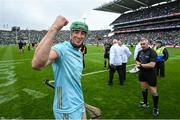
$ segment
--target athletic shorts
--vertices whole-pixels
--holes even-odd
[[[55,119],[60,120],[66,119],[67,120],[81,120],[83,118],[85,111],[85,107],[83,106],[81,107],[80,108],[76,110],[71,113],[66,113],[54,112],[55,118]]]
[[[147,82],[149,86],[151,86],[155,87],[157,83],[156,72],[154,71],[140,71],[139,74],[139,81],[143,82]]]
[[[109,54],[107,52],[105,55],[104,53],[104,58],[108,58],[109,60]]]
[[[19,49],[23,49],[23,45],[22,47],[20,44]]]

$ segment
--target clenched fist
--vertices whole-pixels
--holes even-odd
[[[57,16],[56,20],[54,22],[51,27],[52,29],[56,29],[58,31],[63,27],[67,25],[69,22],[66,18],[60,15],[58,16]]]

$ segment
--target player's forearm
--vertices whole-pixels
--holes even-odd
[[[142,63],[136,60],[136,64],[139,65]]]
[[[141,62],[137,61],[136,62],[136,66],[140,68],[154,68],[155,66],[155,62],[145,63],[147,64],[142,64]]]
[[[32,67],[35,69],[39,69],[45,66],[48,60],[50,51],[53,44],[53,42],[58,31],[54,28],[51,27],[47,33],[41,41],[36,49],[32,62]]]
[[[63,28],[61,27],[63,27],[68,24],[68,22],[66,18],[60,15],[59,15],[54,22],[47,33],[42,40],[36,50],[32,61],[32,68],[39,70],[40,69],[46,66],[48,62],[50,51],[53,44],[53,42],[57,33],[59,33],[57,32]]]
[[[149,62],[151,63],[144,64],[140,64],[141,67],[146,68],[154,68],[155,66],[155,62]]]

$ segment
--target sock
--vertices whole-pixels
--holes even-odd
[[[104,68],[106,68],[106,61],[104,61]]]
[[[143,97],[145,105],[146,103],[147,105],[147,99],[148,93],[148,89],[143,89],[142,92]]]
[[[159,97],[158,93],[153,93],[152,96],[153,96],[154,108],[158,109],[158,105]]]

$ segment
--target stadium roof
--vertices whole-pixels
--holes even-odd
[[[146,7],[151,6],[158,3],[170,1],[171,0],[115,0],[111,2],[103,5],[99,7],[94,9],[95,10],[105,11],[110,12],[119,13],[123,13],[129,11],[138,9],[142,7]]]

